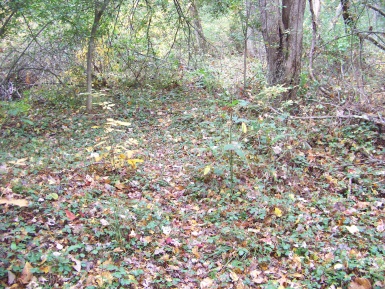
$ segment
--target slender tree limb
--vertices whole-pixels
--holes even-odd
[[[370,35],[366,35],[363,33],[358,33],[358,36],[362,39],[368,40],[369,41],[376,46],[382,50],[385,51],[385,45],[384,45],[380,43],[374,38]]]
[[[5,21],[1,28],[0,29],[0,38],[2,38],[6,31],[6,27],[10,22],[12,18],[16,13],[16,11],[12,11],[12,12]]]
[[[384,17],[385,17],[385,12],[383,11],[378,7],[371,4],[367,4],[367,8],[368,7],[377,12]]]
[[[311,47],[309,53],[309,64],[308,68],[309,72],[309,75],[313,82],[320,83],[316,77],[313,72],[313,66],[314,52],[317,40],[318,35],[317,28],[317,24],[316,17],[313,4],[313,0],[309,0],[309,4],[310,8],[312,23],[312,38]],[[319,88],[321,92],[330,97],[332,95],[331,94],[326,88],[321,85],[317,88]]]
[[[13,69],[14,69],[16,65],[24,55],[29,48],[38,36],[44,31],[46,27],[52,23],[53,22],[52,20],[48,22],[34,35],[32,35],[32,39],[25,48],[19,56],[13,63],[10,69],[9,70],[7,75],[3,81],[4,81],[8,80]]]
[[[310,119],[331,119],[335,118],[342,119],[357,119],[369,121],[374,123],[378,125],[385,125],[385,118],[379,114],[377,116],[366,114],[361,115],[347,114],[348,115],[343,114],[343,111],[337,111],[336,115],[315,116],[302,116],[304,117],[297,116],[293,116],[289,115],[288,118],[291,119],[305,119],[303,120]],[[282,113],[272,107],[269,107],[272,111],[278,114],[282,115]]]

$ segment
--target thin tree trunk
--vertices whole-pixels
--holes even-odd
[[[87,72],[86,70],[87,78],[87,95],[86,108],[89,113],[92,109],[92,74],[93,70],[92,67],[92,63],[95,46],[95,41],[97,34],[98,29],[100,22],[102,16],[109,3],[110,0],[104,0],[103,4],[99,8],[96,2],[95,5],[95,10],[94,19],[91,31],[88,45],[87,58]]]
[[[312,40],[310,49],[309,54],[309,67],[308,65],[310,79],[315,82],[320,83],[316,76],[314,75],[313,70],[313,65],[314,53],[318,37],[319,37],[318,32],[318,17],[320,9],[320,1],[318,0],[309,0],[310,11],[311,15],[312,23]],[[324,86],[320,85],[319,87],[320,91],[324,93],[326,95],[330,96],[331,94]]]
[[[197,4],[195,0],[191,0],[190,3],[189,10],[190,16],[192,19],[192,23],[193,25],[196,42],[199,50],[205,53],[207,49],[206,44],[206,39],[205,39],[202,26],[198,8]]]
[[[251,0],[245,0],[245,6],[246,12],[245,10],[246,18],[246,48],[245,48],[247,56],[253,58],[257,56],[255,41],[255,28],[254,30],[255,22],[256,10],[255,3]]]
[[[357,86],[357,90],[360,97],[360,101],[364,102],[368,101],[365,90],[364,84],[364,80],[362,70],[362,46],[363,40],[357,31],[356,26],[357,19],[351,12],[351,4],[350,0],[341,0],[342,10],[342,14],[345,24],[346,32],[351,34],[351,64],[354,78],[355,78]],[[359,42],[357,43],[357,38]],[[356,39],[354,39],[356,35]]]

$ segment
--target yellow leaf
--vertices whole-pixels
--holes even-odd
[[[192,252],[195,256],[196,258],[200,258],[200,253],[197,251],[199,250],[197,246],[196,246],[192,248]]]
[[[28,206],[28,201],[24,199],[9,199],[9,200],[5,198],[0,198],[0,204],[15,205],[20,207],[24,207]]]
[[[45,267],[41,267],[39,268],[41,272],[46,273],[47,274],[51,272],[51,266],[43,266]]]
[[[139,163],[145,162],[143,160],[139,159],[128,159],[127,162],[131,165],[133,169],[136,169],[137,168],[136,164]]]
[[[277,217],[281,217],[282,216],[282,212],[279,208],[275,207],[274,212],[274,213]]]
[[[234,272],[232,271],[230,271],[230,276],[232,280],[232,281],[237,282],[239,279],[238,275]]]
[[[247,132],[247,127],[245,123],[242,123],[242,131],[245,135]]]
[[[206,166],[203,173],[205,174],[203,175],[207,175],[211,170],[211,166]]]

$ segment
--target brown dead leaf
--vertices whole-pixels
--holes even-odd
[[[70,211],[66,209],[65,211],[66,215],[70,221],[72,221],[76,219],[76,215],[74,214]]]
[[[352,282],[350,283],[348,289],[370,289],[372,288],[371,284],[369,280],[364,278],[357,278]]]
[[[126,187],[125,186],[123,183],[117,182],[115,185],[116,188],[120,190],[122,190]]]
[[[33,275],[32,276],[31,269],[33,268],[29,262],[26,262],[21,274],[19,281],[24,284],[28,284],[32,279]]]
[[[28,201],[24,199],[12,199],[0,198],[0,204],[15,205],[21,207],[27,207],[28,205]]]

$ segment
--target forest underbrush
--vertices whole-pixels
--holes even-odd
[[[187,86],[179,85],[170,89],[134,89],[112,94],[107,91],[95,97],[94,113],[85,113],[75,99],[46,91],[46,102],[38,101],[35,96],[14,105],[1,119],[0,186],[1,191],[0,242],[0,287],[17,288],[297,288],[385,288],[385,134],[371,120],[343,117],[331,100],[320,97],[274,103],[274,91],[258,94],[252,91],[233,93],[210,89],[208,74],[199,79],[209,82],[201,87],[194,82]]]

